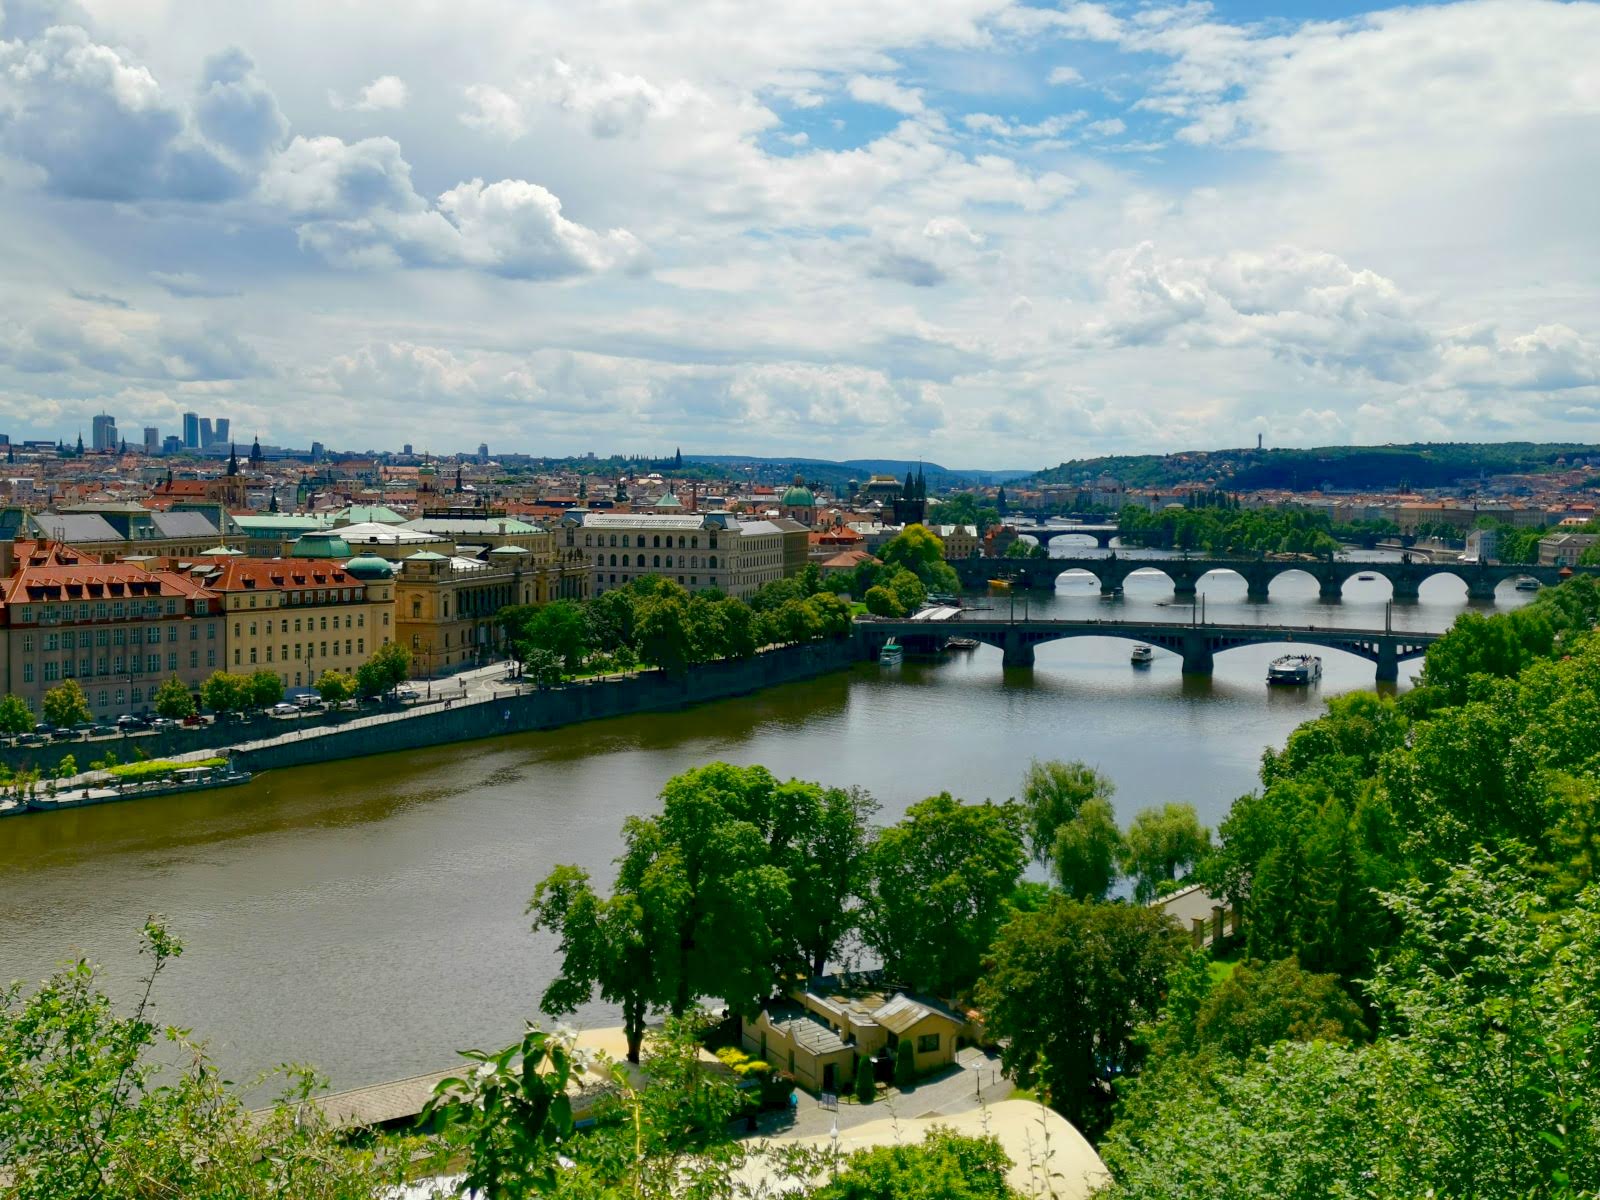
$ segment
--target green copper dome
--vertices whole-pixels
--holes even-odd
[[[354,577],[362,579],[386,579],[392,576],[393,570],[391,564],[383,558],[373,555],[363,555],[351,559],[344,564],[344,569]]]
[[[807,488],[798,484],[791,487],[784,493],[781,503],[786,507],[815,507],[815,499],[813,493]]]
[[[290,557],[318,559],[344,559],[352,554],[352,550],[343,537],[335,533],[323,531],[313,531],[303,534],[295,540],[290,552]]]

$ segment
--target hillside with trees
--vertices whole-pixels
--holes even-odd
[[[1506,443],[1422,443],[1370,447],[1354,446],[1256,450],[1252,448],[1189,451],[1164,455],[1108,456],[1068,461],[1020,481],[1020,487],[1091,482],[1105,473],[1127,486],[1145,488],[1201,483],[1236,491],[1267,489],[1314,490],[1323,488],[1384,491],[1451,486],[1487,475],[1548,472],[1560,464],[1600,458],[1600,446],[1587,444],[1510,442]]]

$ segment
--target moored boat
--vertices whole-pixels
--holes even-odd
[[[1314,654],[1282,655],[1270,664],[1267,676],[1269,686],[1305,686],[1319,682],[1322,672],[1321,659]]]
[[[902,663],[904,658],[904,649],[895,639],[890,639],[883,647],[880,653],[879,662],[883,665],[896,665]]]

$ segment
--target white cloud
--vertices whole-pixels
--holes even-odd
[[[405,81],[396,75],[387,74],[378,77],[360,89],[353,99],[347,100],[335,92],[328,92],[330,107],[365,112],[391,111],[404,108],[409,98],[409,90]]]
[[[1083,77],[1080,71],[1070,66],[1057,66],[1050,71],[1046,81],[1052,86],[1069,86],[1083,82]]]
[[[845,85],[851,98],[861,103],[881,106],[906,115],[919,115],[926,111],[921,89],[904,87],[892,79],[862,75],[855,75]]]

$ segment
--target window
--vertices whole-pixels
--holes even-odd
[[[161,659],[159,654],[150,654],[147,659],[146,667],[148,672],[153,674],[159,672]]]
[[[105,656],[99,656],[97,662],[96,675],[102,675],[109,674],[109,659]]]
[[[125,703],[125,693],[124,689],[118,688],[115,694],[115,704],[120,707]]]
[[[165,612],[169,615],[174,615],[177,610],[177,602],[175,598],[168,598],[165,603]]]
[[[215,649],[208,649],[207,654],[207,667],[216,667],[216,653]]]
[[[652,565],[658,568],[661,564],[661,555],[654,555]]]
[[[334,615],[332,619],[333,624],[332,626],[335,631],[340,627],[340,619],[338,615]]]
[[[59,677],[59,671],[58,664],[54,661],[48,661],[43,664],[43,679],[47,682],[55,680]]]
[[[414,598],[412,602],[412,615],[413,619],[419,619],[421,616],[421,603],[420,598]]]
[[[266,662],[270,663],[274,661],[273,656],[273,647],[269,645],[266,648]]]
[[[23,664],[23,681],[30,684],[34,679],[34,665],[30,662]]]
[[[234,624],[233,635],[236,639],[241,636],[241,627],[240,623],[236,621]]]
[[[125,644],[126,632],[124,629],[118,628],[112,631],[112,644],[116,646],[121,646]]]
[[[178,628],[175,624],[167,628],[167,641],[169,644],[178,642]]]
[[[249,662],[254,665],[257,661],[257,654],[258,652],[256,647],[250,647]]]
[[[33,650],[33,635],[29,634],[24,634],[22,640],[22,651],[30,654]]]
[[[56,651],[59,647],[59,639],[56,633],[51,633],[44,636],[44,651]]]
[[[112,614],[113,618],[122,618],[125,614],[125,604],[121,601],[116,601],[112,603]]]
[[[106,690],[102,689],[97,693],[97,703],[99,707],[104,708],[109,702],[109,695]]]
[[[365,655],[364,644],[364,638],[357,639],[357,653]]]
[[[661,544],[660,535],[654,535],[652,544],[654,548],[659,548]],[[669,539],[669,545],[670,543],[670,537]]]
[[[352,643],[350,639],[346,639],[344,645],[344,651],[347,656],[353,651],[351,649]]]
[[[198,650],[191,650],[189,653],[189,667],[192,669],[198,669]]]
[[[78,675],[86,677],[92,675],[93,663],[91,658],[82,658],[79,662]]]
[[[234,665],[241,665],[242,659],[242,653],[239,648],[235,648],[234,661]]]
[[[131,690],[130,702],[135,705],[141,704],[143,696],[142,689],[136,687]]]
[[[208,641],[214,639],[216,635],[216,622],[208,622],[206,628]]]
[[[919,1053],[937,1053],[940,1047],[940,1037],[938,1033],[919,1035],[915,1050]]]
[[[288,633],[288,619],[282,619],[281,624],[280,633]]]

